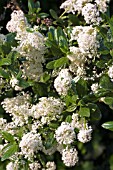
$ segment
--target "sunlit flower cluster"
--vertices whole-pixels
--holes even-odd
[[[37,119],[41,118],[42,125],[43,124],[47,124],[45,123],[49,124],[50,122],[50,121],[59,119],[64,107],[64,103],[59,99],[53,98],[55,97],[51,97],[45,98],[47,97],[44,97],[40,98],[38,103],[37,104],[32,106],[31,110],[32,114],[33,117]]]
[[[18,52],[23,56],[25,56],[25,60],[22,64],[21,66],[24,78],[28,78],[33,80],[38,81],[39,76],[43,73],[43,69],[42,64],[44,62],[44,58],[43,55],[44,55],[46,50],[45,43],[45,39],[43,35],[34,29],[32,29],[30,25],[28,23],[26,18],[21,10],[17,11],[13,11],[13,12],[11,15],[11,19],[8,23],[6,28],[7,28],[9,32],[16,32],[17,34],[15,38],[17,41],[18,39],[18,45],[17,47],[13,47],[13,51],[17,51]],[[26,30],[29,29],[29,31]]]
[[[71,82],[72,78],[71,74],[70,74],[68,69],[62,69],[59,73],[57,77],[54,82],[54,86],[57,92],[61,95],[66,95],[68,91],[71,86]]]
[[[5,98],[3,102],[2,103],[3,108],[5,109],[6,113],[10,113],[15,124],[17,125],[21,125],[21,126],[26,122],[28,121],[28,117],[30,114],[30,97],[29,95],[24,93],[23,95],[19,95],[15,97],[11,98]]]
[[[86,23],[89,24],[96,24],[98,25],[102,20],[101,15],[100,17],[100,13],[105,13],[107,11],[108,5],[108,4],[110,0],[95,0],[93,3],[93,0],[67,0],[61,4],[60,8],[63,9],[61,8],[65,9],[65,12],[70,13],[71,13],[75,14],[77,12],[78,14],[82,14],[82,16],[83,16]]]
[[[78,161],[78,153],[76,149],[77,148],[73,148],[69,149],[67,146],[66,149],[65,148],[62,152],[62,159],[64,163],[67,167],[71,167],[75,165]]]
[[[37,151],[42,149],[42,142],[40,134],[37,133],[35,134],[31,132],[28,133],[23,136],[21,141],[20,142],[19,146],[21,149],[22,154],[25,155],[26,159],[28,157],[29,160],[31,156],[32,158],[36,152],[37,154]]]
[[[67,144],[65,145],[73,143],[76,137],[74,130],[73,126],[72,128],[71,125],[67,122],[62,122],[61,126],[59,126],[55,133],[55,137],[58,143],[61,144]]]

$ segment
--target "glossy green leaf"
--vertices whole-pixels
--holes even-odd
[[[109,77],[107,76],[109,75],[103,75],[105,76],[101,77],[99,85],[100,87],[105,89],[112,90],[113,90],[113,83],[111,82]]]
[[[62,66],[63,66],[63,65],[68,63],[68,58],[66,57],[62,57],[62,58],[55,60],[54,67],[54,68],[58,68]]]
[[[3,153],[1,159],[1,161],[3,161],[9,158],[13,155],[14,155],[14,153],[18,151],[18,145],[17,144],[13,144],[11,145],[6,145],[8,146],[4,148],[6,149],[3,148]]]
[[[11,134],[5,131],[2,131],[2,137],[9,142],[14,142],[15,140],[14,141],[14,136]]]
[[[90,115],[92,120],[100,120],[102,116],[101,112],[99,108],[96,104],[92,103],[88,103],[88,106],[90,110]]]
[[[33,0],[28,0],[28,4],[29,12],[32,13],[33,11],[34,6],[35,7]]]
[[[102,127],[109,130],[113,131],[113,121],[108,121],[110,122],[106,122],[102,124]]]
[[[78,80],[78,82],[76,83],[76,87],[77,93],[79,96],[80,97],[84,97],[82,96],[87,95],[88,91],[87,82],[83,79],[82,79]]]
[[[110,108],[113,109],[113,97],[104,97],[100,100],[102,101],[106,104],[109,105]]]
[[[73,104],[69,106],[68,107],[66,110],[67,112],[71,112],[76,111],[74,110],[78,107],[77,106],[76,104]]]
[[[49,10],[51,15],[54,19],[58,19],[58,16],[56,12],[52,9]]]
[[[10,75],[4,70],[5,69],[0,68],[0,76],[4,78],[8,79]]]
[[[79,114],[83,117],[90,117],[90,109],[87,107],[80,107]]]
[[[9,58],[4,58],[0,60],[0,66],[9,65],[11,65],[11,59]]]
[[[54,69],[54,65],[55,61],[56,60],[52,61],[48,63],[47,62],[46,68],[49,69]]]
[[[45,83],[50,79],[50,75],[49,74],[45,72],[42,76],[41,75],[40,81]]]
[[[72,119],[72,116],[70,115],[68,115],[65,120],[65,122],[67,122],[71,123]]]

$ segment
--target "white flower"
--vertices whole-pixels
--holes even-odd
[[[79,66],[84,63],[85,63],[86,59],[86,58],[84,54],[84,52],[83,54],[80,50],[80,48],[72,46],[69,48],[71,53],[72,54],[68,54],[67,57],[67,59],[68,57],[70,61],[78,66]]]
[[[19,10],[14,10],[11,15],[11,20],[7,23],[6,27],[9,32],[23,32],[26,28],[28,25],[28,23],[25,16],[24,15],[23,11]]]
[[[46,170],[56,170],[56,167],[55,162],[50,162],[50,161],[46,163]]]
[[[40,163],[38,161],[36,162],[30,163],[29,166],[30,170],[39,170],[41,167]]]
[[[98,9],[97,11],[97,8],[95,4],[87,3],[82,9],[82,15],[83,15],[85,20],[87,24],[97,24],[97,25],[102,21],[102,17],[101,19]]]
[[[15,163],[11,162],[7,164],[6,169],[7,170],[19,170],[19,165],[18,167],[17,163]]]
[[[13,88],[17,91],[21,91],[22,89],[22,87],[19,87],[19,82],[16,77],[15,78],[13,74],[11,80],[10,78],[10,83]]]
[[[55,137],[58,143],[61,144],[67,144],[65,145],[73,143],[76,137],[74,130],[73,126],[72,128],[71,125],[67,122],[63,122],[62,121],[61,126],[59,126],[55,132]]]
[[[23,122],[27,122],[28,118],[28,116],[32,115],[31,114],[30,107],[30,96],[27,94],[23,93],[23,95],[19,95],[15,97],[11,98],[5,98],[3,102],[1,102],[1,103],[3,107],[6,112],[6,113],[10,113],[13,117],[12,119],[16,120],[14,122],[17,126],[18,124],[23,125],[22,121]]]
[[[63,3],[62,3],[60,7],[61,9],[64,8],[67,13],[73,12],[71,13],[75,14],[76,10],[78,13],[81,13],[83,6],[87,3],[93,1],[91,0],[67,0]]]
[[[83,26],[85,27],[79,26],[75,26],[72,31],[71,36],[71,40],[77,40],[78,44],[78,47],[70,47],[70,52],[71,52],[73,53],[67,56],[73,63],[74,63],[78,66],[82,65],[92,59],[95,59],[95,57],[98,57],[97,50],[98,49],[100,45],[99,46],[99,41],[97,39],[97,33],[96,29],[92,27],[92,25],[88,26]]]
[[[83,143],[89,142],[91,140],[91,136],[92,130],[91,126],[87,129],[80,129],[80,130],[77,136],[78,140]]]
[[[113,66],[111,66],[110,68],[109,66],[108,75],[111,79],[112,82],[113,80]]]
[[[65,165],[69,167],[74,166],[75,166],[75,165],[78,161],[78,153],[76,149],[77,148],[70,148],[70,149],[66,147],[67,148],[63,150],[62,155],[62,159]]]
[[[60,95],[64,95],[64,97],[67,93],[67,92],[71,86],[71,82],[72,78],[71,74],[70,74],[68,69],[62,69],[59,73],[57,77],[54,82],[54,86],[56,90]]]
[[[105,13],[107,11],[108,3],[111,1],[109,0],[95,0],[96,5],[97,3],[98,9],[99,11],[103,13]]]
[[[97,83],[95,83],[91,85],[91,90],[95,93],[96,93],[99,87],[99,84]]]
[[[28,133],[24,135],[23,136],[21,141],[20,142],[19,146],[21,149],[22,154],[25,155],[25,158],[29,158],[28,159],[33,156],[34,156],[34,155],[37,151],[42,149],[42,142],[40,134],[38,133],[28,132],[30,133]]]
[[[40,98],[39,99],[39,103],[36,103],[38,104],[32,106],[31,110],[32,114],[33,117],[37,119],[42,118],[41,121],[41,122],[45,124],[45,123],[49,124],[51,122],[49,121],[56,120],[57,120],[61,114],[63,110],[64,106],[64,103],[59,99],[57,99],[53,97],[42,97]]]

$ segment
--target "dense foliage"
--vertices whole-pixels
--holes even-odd
[[[108,0],[77,0],[55,1],[49,0],[35,1],[31,0],[25,1],[1,1],[0,10],[1,31],[0,38],[0,129],[0,154],[1,158],[0,165],[0,170],[39,170],[66,170],[68,169],[73,170],[113,170],[113,108],[113,24],[112,7],[108,4],[113,3]]]

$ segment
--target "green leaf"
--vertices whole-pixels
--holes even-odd
[[[56,60],[52,61],[48,63],[47,62],[46,68],[49,69],[54,69],[54,65],[55,61]]]
[[[96,104],[92,103],[88,103],[88,106],[90,110],[91,119],[94,120],[100,120],[101,118],[102,117],[101,112],[99,108]]]
[[[4,58],[0,60],[0,66],[7,65],[11,65],[11,59],[9,58]]]
[[[113,58],[113,49],[111,51],[110,49],[110,54]]]
[[[76,104],[73,104],[69,106],[68,107],[66,110],[67,112],[71,112],[76,111],[74,110],[78,107],[77,106]]]
[[[87,107],[80,107],[79,114],[83,117],[90,117],[90,109]]]
[[[15,140],[14,141],[14,136],[11,134],[5,131],[2,131],[2,137],[8,141],[9,142],[14,142]]]
[[[1,68],[0,69],[0,76],[2,76],[4,78],[9,79],[9,77],[10,75]]]
[[[100,101],[102,101],[106,104],[109,105],[110,108],[113,109],[113,97],[104,97],[100,99],[102,100]]]
[[[78,17],[76,15],[70,14],[67,16],[69,17],[69,21],[73,24],[76,25],[80,25],[80,21]]]
[[[107,76],[109,75],[103,75],[105,76],[101,77],[99,85],[100,87],[105,89],[112,90],[113,90],[113,83],[111,82],[109,77]]]
[[[59,39],[59,46],[60,48],[63,53],[67,53],[68,49],[68,45],[67,40],[64,36],[60,36]]]
[[[28,82],[21,78],[17,79],[19,80],[19,86],[23,88],[26,88],[30,86],[29,82]]]
[[[58,68],[62,66],[63,66],[63,65],[68,63],[68,58],[66,57],[62,57],[62,58],[55,60],[54,67],[54,68]]]
[[[102,127],[109,130],[113,131],[113,121],[108,121],[110,122],[106,122],[102,124]]]
[[[39,83],[35,83],[33,87],[32,86],[34,93],[36,93],[39,97],[46,96],[47,96],[47,85],[43,83],[39,82],[41,83],[37,82]]]
[[[99,51],[101,54],[106,55],[110,53],[110,51],[106,49],[106,50]]]
[[[29,12],[32,13],[33,11],[33,7],[34,9],[35,5],[33,1],[34,0],[28,0],[28,4]]]
[[[49,16],[49,14],[42,12],[44,13],[40,13],[37,15],[41,18],[45,18]]]
[[[65,120],[65,122],[67,122],[71,123],[72,119],[72,116],[70,115],[68,115]]]
[[[7,148],[6,145],[4,149],[3,147],[3,153],[1,159],[1,161],[3,161],[9,158],[14,154],[16,154],[14,153],[18,151],[18,145],[17,144],[13,144],[11,145],[7,145]]]
[[[58,16],[56,12],[52,9],[49,10],[51,15],[54,19],[58,19]]]
[[[76,87],[77,93],[79,96],[79,97],[83,97],[83,96],[87,95],[88,91],[87,82],[83,79],[82,79],[78,80],[78,82],[76,83]]]
[[[49,74],[45,72],[42,76],[41,75],[40,81],[45,83],[50,79],[50,75]]]

